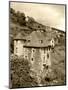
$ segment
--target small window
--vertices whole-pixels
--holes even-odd
[[[33,57],[31,60],[33,61]]]
[[[25,56],[25,59],[27,59],[27,56]]]
[[[27,40],[24,40],[24,44],[26,41]]]
[[[46,69],[46,64],[43,64],[43,68]]]
[[[39,41],[42,43],[43,43],[43,40]]]
[[[30,40],[27,41],[30,42]]]
[[[47,52],[47,58],[49,58],[49,54]]]
[[[46,67],[46,64],[43,64],[44,67]]]
[[[35,51],[34,49],[33,52]]]
[[[40,26],[37,27],[40,28]]]
[[[46,69],[48,69],[48,65],[46,65]]]

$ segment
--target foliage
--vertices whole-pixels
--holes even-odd
[[[30,73],[30,68],[28,60],[26,60],[21,57],[21,58],[14,55],[11,59],[10,66],[10,78],[11,80],[12,88],[23,87],[27,87],[36,86],[37,84],[35,79],[30,76],[29,71]]]
[[[18,24],[22,26],[22,25],[26,26],[25,14],[18,11],[16,13],[14,9],[10,8],[10,17],[11,21]]]
[[[19,57],[15,55],[13,55],[9,58],[11,58],[10,65],[10,76],[12,87],[12,88],[21,87],[27,87],[36,86],[38,85],[37,80],[37,79],[30,76],[30,66],[28,60],[23,59],[23,57]],[[32,17],[28,17],[28,21],[26,23],[26,18],[24,13],[22,11],[22,13],[18,11],[16,12],[14,9],[10,8],[10,23],[14,24],[11,26],[10,24],[11,33],[12,37],[10,37],[11,41],[10,39],[10,52],[14,53],[13,52],[13,48],[14,46],[13,41],[13,37],[19,33],[20,31],[24,37],[25,35],[31,33],[33,31],[32,27],[33,29],[33,24],[34,24],[36,23],[34,19]],[[65,77],[64,79],[65,75],[65,71],[63,67],[64,66],[64,62],[61,63],[60,64],[60,60],[59,60],[61,56],[59,53],[60,56],[59,57],[57,53],[56,58],[54,54],[52,57],[54,57],[54,61],[55,61],[52,66],[53,68],[52,67],[52,72],[47,73],[47,75],[43,78],[41,78],[41,82],[43,86],[50,85],[57,85],[64,84],[65,82]],[[55,33],[54,35],[56,35],[56,40],[57,39],[58,39],[58,43],[59,43],[61,48],[60,48],[61,50],[59,52],[65,49],[61,47],[61,44],[64,48],[65,46],[64,47],[65,41],[65,37],[63,36],[57,37],[58,35],[58,32],[57,35]],[[23,30],[23,26],[29,27],[30,28],[29,32]],[[47,35],[47,32],[42,32],[46,34],[44,35]],[[58,62],[58,63],[56,66],[56,62]],[[58,50],[58,47],[55,49]],[[54,53],[55,55],[55,50]],[[61,53],[63,56],[62,52]],[[63,52],[65,52],[64,50]],[[63,60],[64,61],[64,57]],[[53,62],[53,59],[52,60]]]
[[[46,86],[51,85],[65,85],[65,48],[64,50],[65,46],[61,45],[63,46],[57,46],[54,48],[54,52],[51,53],[51,65],[52,63],[50,70],[51,68],[51,72],[48,72],[44,78],[43,78],[41,82],[44,86],[48,85]]]

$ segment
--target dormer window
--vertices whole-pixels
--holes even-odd
[[[43,43],[43,40],[40,40],[40,43]]]
[[[37,27],[40,28],[40,26]]]
[[[24,44],[26,41],[27,40],[24,40]]]
[[[30,42],[30,40],[27,41]]]

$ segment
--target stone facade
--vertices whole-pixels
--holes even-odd
[[[30,40],[29,44],[25,44],[28,43],[28,40],[22,39],[17,39],[19,40],[15,39],[14,42],[14,54],[19,56],[23,56],[24,59],[27,60],[25,59],[29,60],[32,72],[33,71],[37,73],[35,74],[41,75],[45,68],[49,69],[47,68],[51,67],[51,47],[53,46],[54,48],[54,42],[53,38],[50,42],[49,40],[49,43],[43,41],[46,39],[43,40],[42,38],[42,44],[39,39],[35,40],[34,41],[35,41],[33,45],[30,44],[33,43],[33,40],[31,37],[32,37],[34,36],[30,35],[30,39],[28,36],[29,40]],[[35,32],[38,33],[39,35],[39,32]]]
[[[51,48],[50,47],[42,48],[32,48],[34,47],[30,48],[32,47],[28,48],[30,47],[26,48],[28,47],[22,47],[24,46],[23,41],[19,41],[21,40],[17,41],[14,41],[14,54],[20,56],[22,55],[25,60],[27,59],[27,61],[28,59],[31,65],[31,70],[32,68],[35,72],[40,74],[46,66],[50,67],[51,65],[51,54],[50,56],[51,52]]]
[[[14,54],[19,56],[24,55],[24,47],[23,49],[24,42],[20,40],[14,40]]]

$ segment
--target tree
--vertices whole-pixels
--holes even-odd
[[[20,11],[14,12],[16,11],[12,8],[10,8],[10,17],[11,21],[18,24],[22,26],[22,25],[25,26],[26,26],[26,22],[25,18],[26,18],[24,13],[23,12],[21,13]]]
[[[35,79],[30,76],[30,68],[29,61],[25,59],[23,59],[23,57],[12,56],[14,57],[12,59],[11,57],[10,66],[10,81],[12,82],[10,82],[12,85],[11,89],[12,88],[23,87],[27,87],[36,86],[37,84]]]
[[[15,14],[15,10],[12,8],[10,8],[10,14]]]
[[[17,21],[20,25],[24,25],[25,27],[26,23],[25,18],[26,18],[24,13],[20,13],[19,10],[16,15],[17,17]]]

